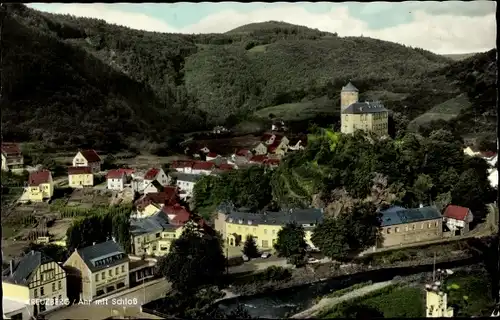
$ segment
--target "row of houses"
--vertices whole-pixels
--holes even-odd
[[[123,249],[113,240],[101,243],[75,250],[65,262],[56,261],[39,251],[32,251],[24,255],[17,261],[10,261],[9,267],[2,272],[2,284],[3,294],[2,301],[4,318],[17,319],[26,319],[35,318],[55,309],[67,306],[69,301],[79,300],[89,302],[119,291],[124,290],[146,279],[154,277],[155,259],[144,259],[127,255]]]
[[[469,230],[469,226],[473,219],[473,213],[467,208],[449,204],[442,214],[438,209],[433,206],[409,209],[395,206],[382,210],[380,237],[373,249],[391,247],[443,238],[445,231],[451,235],[466,234]],[[311,238],[314,227],[324,219],[323,210],[314,208],[302,209],[294,209],[278,212],[254,212],[240,208],[236,208],[232,205],[226,203],[217,207],[217,216],[215,220],[215,229],[220,232],[227,246],[241,246],[249,234],[256,240],[256,244],[262,249],[271,249],[276,242],[279,230],[289,222],[295,222],[305,228],[305,239],[309,247],[314,248]]]
[[[126,254],[119,244],[112,240],[75,250],[65,262],[57,262],[41,253],[33,251],[25,255],[17,262],[11,261],[9,268],[3,271],[2,277],[4,314],[14,319],[18,317],[27,318],[26,314],[36,316],[66,305],[65,301],[77,299],[92,301],[122,290],[155,276],[154,271],[157,257],[167,254],[173,241],[180,237],[185,227],[191,223],[208,231],[212,230],[203,220],[193,215],[183,206],[179,204],[179,189],[174,186],[167,186],[160,191],[145,194],[136,201],[137,212],[131,215],[130,224],[131,242],[130,255]]]

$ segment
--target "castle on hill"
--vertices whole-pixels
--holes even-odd
[[[350,82],[342,88],[341,95],[341,133],[352,134],[357,130],[361,130],[374,133],[380,136],[388,136],[388,111],[381,102],[359,102],[359,90]]]

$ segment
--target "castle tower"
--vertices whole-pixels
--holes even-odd
[[[354,103],[358,102],[359,98],[359,91],[350,81],[347,85],[342,88],[341,95],[341,112],[349,106]]]

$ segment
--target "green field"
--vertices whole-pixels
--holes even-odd
[[[296,103],[284,104],[269,107],[258,110],[254,114],[255,118],[269,119],[269,115],[273,114],[276,117],[281,118],[285,121],[297,121],[311,119],[322,113],[327,114],[338,114],[339,110],[335,107],[333,102],[326,97],[322,97],[311,101],[309,101]]]
[[[412,284],[414,285],[404,287],[396,285],[381,290],[363,297],[335,305],[334,307],[321,313],[319,318],[336,318],[349,317],[354,316],[350,313],[357,308],[364,307],[376,309],[383,313],[384,317],[389,318],[404,318],[425,317],[425,292],[423,284]],[[456,316],[464,317],[479,316],[483,316],[487,315],[491,312],[494,302],[490,294],[490,285],[487,276],[482,272],[476,272],[473,274],[467,274],[462,272],[449,277],[446,281],[448,288],[448,306],[457,305],[459,306]],[[453,290],[449,285],[453,285]]]
[[[456,97],[448,100],[442,103],[435,106],[431,109],[425,113],[416,118],[411,122],[409,126],[411,129],[415,129],[416,127],[430,122],[430,121],[442,119],[447,121],[452,119],[459,115],[460,111],[467,108],[471,108],[471,104],[467,98],[465,94],[461,94]]]

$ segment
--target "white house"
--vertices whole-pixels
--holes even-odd
[[[118,191],[122,191],[123,190],[126,183],[126,173],[121,170],[118,169],[114,170],[109,170],[106,176],[107,182],[107,189],[112,190]]]
[[[192,167],[194,166],[195,162],[196,161],[188,160],[178,160],[180,161],[176,161],[172,162],[171,168],[177,171],[178,172],[190,174],[192,173]]]
[[[488,179],[490,183],[491,187],[496,188],[498,187],[498,171],[495,167],[494,169],[489,169],[488,172],[489,174]]]
[[[146,185],[143,190],[144,195],[151,193],[155,193],[162,192],[164,188],[162,184],[156,180],[153,180]]]
[[[208,152],[210,153],[206,154],[206,161],[212,161],[217,159],[221,157],[221,156],[214,152]]]
[[[202,177],[202,175],[194,174],[176,173],[176,176],[177,180],[176,184],[182,192],[180,196],[182,200],[183,199],[192,196],[195,183]]]
[[[481,152],[474,147],[470,146],[467,147],[463,149],[464,153],[465,154],[469,156],[474,157],[480,155]]]
[[[159,182],[162,185],[167,185],[170,183],[170,179],[165,173],[163,169],[159,168],[150,168],[145,174],[143,178],[144,182],[144,187],[145,187],[155,180]]]
[[[73,167],[89,167],[91,168],[93,173],[97,173],[101,171],[102,160],[95,150],[91,149],[89,150],[82,150],[77,153],[73,159]]]
[[[253,149],[255,155],[266,155],[268,151],[268,149],[266,145],[264,143],[260,142],[260,143],[256,145]]]
[[[448,205],[443,215],[443,221],[446,225],[453,233],[458,231],[462,234],[469,232],[469,225],[473,220],[473,215],[469,208],[453,205]]]
[[[214,162],[202,161],[198,161],[196,162],[195,162],[192,168],[191,174],[200,175],[198,174],[205,175],[210,175],[215,168],[216,168],[216,164]]]

